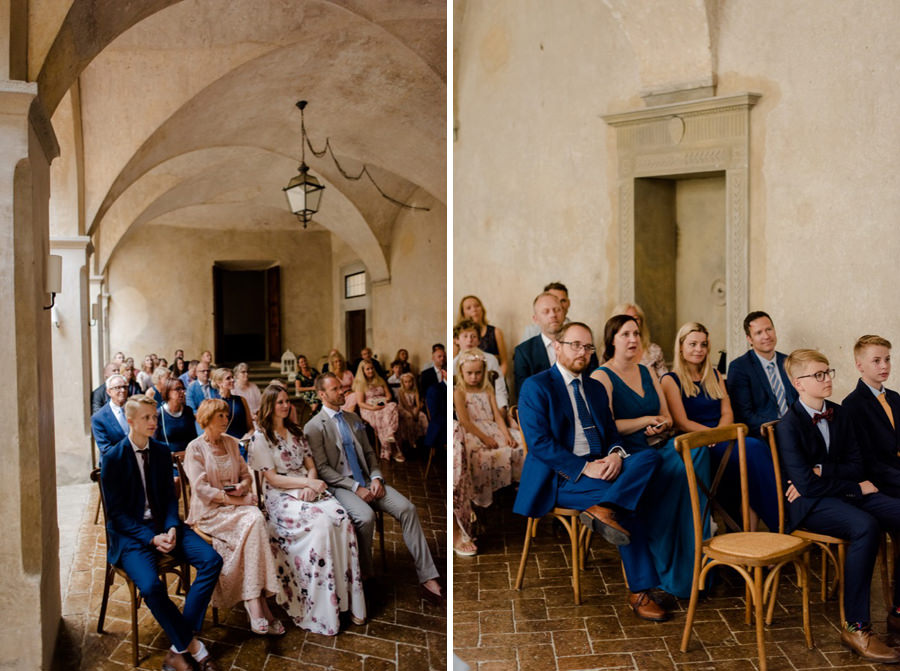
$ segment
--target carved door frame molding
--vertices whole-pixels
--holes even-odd
[[[742,323],[749,308],[749,135],[750,111],[761,96],[752,92],[656,106],[634,111],[605,115],[601,118],[616,131],[619,255],[619,299],[626,302],[635,300],[634,180],[640,178],[659,178],[724,171],[726,179],[726,346],[730,359],[743,351],[745,340]]]

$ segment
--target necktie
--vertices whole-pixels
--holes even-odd
[[[779,410],[779,417],[783,416],[787,412],[788,408],[785,398],[785,391],[777,369],[776,363],[773,361],[766,366],[768,378],[773,391],[775,395]]]
[[[590,451],[590,456],[596,458],[601,456],[603,452],[603,443],[602,436],[599,429],[594,422],[581,393],[581,379],[575,378],[571,383],[573,389],[578,417],[588,443]]]
[[[833,418],[833,408],[827,408],[824,412],[820,413],[815,413],[813,416],[813,420],[814,424],[818,424],[819,421],[823,419],[830,422]]]
[[[128,435],[129,431],[129,426],[126,418],[124,414],[124,409],[120,408],[118,413],[113,413],[115,414],[119,424],[126,436]]]
[[[365,479],[363,474],[350,430],[342,412],[338,412],[335,417],[339,430],[345,455],[353,477],[360,485],[365,486]]]
[[[886,398],[886,394],[882,392],[882,393],[876,397],[881,404],[892,426],[895,427],[895,424],[892,411],[888,403]]]
[[[145,448],[137,451],[142,460],[144,479],[144,486],[145,494],[151,513],[156,530],[160,532],[163,521],[162,516],[158,514],[153,498],[150,497],[149,492],[150,468],[149,461],[149,448]]]

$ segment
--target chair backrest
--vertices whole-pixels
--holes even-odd
[[[779,420],[774,420],[763,424],[760,428],[761,434],[767,441],[770,449],[773,463],[776,482],[776,492],[778,504],[778,515],[779,533],[784,533],[784,526],[785,512],[783,486],[780,467],[780,463],[775,434],[775,428]]]
[[[179,484],[184,507],[184,518],[187,519],[190,514],[190,501],[191,491],[189,479],[184,470],[183,463],[185,455],[185,450],[173,452],[172,456],[176,466],[179,476]]]
[[[702,431],[691,432],[675,438],[675,447],[682,456],[688,481],[693,520],[695,548],[701,548],[703,540],[703,523],[707,512],[714,506],[717,487],[725,465],[729,460],[732,449],[736,446],[739,454],[742,526],[743,531],[750,531],[750,514],[745,439],[748,428],[743,424],[733,424]],[[691,453],[694,448],[710,446],[722,442],[730,442],[722,458],[722,465],[708,490],[698,482]],[[700,508],[700,493],[701,485],[709,501],[702,512]]]
[[[102,509],[104,521],[104,530],[106,530],[106,521],[108,520],[106,504],[101,479],[101,471],[100,467],[95,467],[90,474],[90,478],[92,481],[97,483],[100,501]],[[107,547],[108,545],[108,538],[107,540]]]
[[[523,460],[526,455],[527,457],[528,449],[525,437],[524,432],[522,429],[519,419],[519,411],[517,405],[512,405],[509,409],[509,415],[519,428],[519,433],[521,437],[521,443],[523,450]]]

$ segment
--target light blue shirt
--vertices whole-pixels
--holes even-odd
[[[826,449],[830,449],[830,435],[829,426],[827,421],[820,421],[815,423],[816,428],[818,428],[823,437],[826,445]],[[800,404],[812,418],[817,414],[820,414],[825,411],[826,407],[824,403],[821,410],[816,410],[808,406],[801,400],[798,400]]]

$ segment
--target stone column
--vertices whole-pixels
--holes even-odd
[[[85,236],[71,237],[55,237],[50,240],[50,253],[62,256],[62,292],[56,296],[55,310],[58,323],[51,323],[54,369],[61,372],[53,378],[55,420],[60,428],[56,433],[56,472],[58,485],[88,482],[91,468],[90,403],[91,385],[90,308],[88,294],[88,257],[92,250],[90,238]]]
[[[50,163],[60,152],[50,122],[37,97],[37,84],[0,79],[0,315],[0,366],[5,379],[0,415],[3,437],[0,443],[0,517],[3,521],[3,541],[0,545],[0,612],[4,613],[0,636],[0,670],[29,670],[49,669],[61,615],[59,572],[59,538],[56,513],[53,394],[49,311],[42,309],[51,299],[44,291],[44,279],[49,251],[48,216]]]
[[[91,325],[90,334],[92,346],[92,360],[93,358],[91,389],[103,383],[103,368],[108,360],[104,335],[103,293],[104,285],[104,277],[100,275],[91,275],[89,281],[89,314],[91,318]]]

